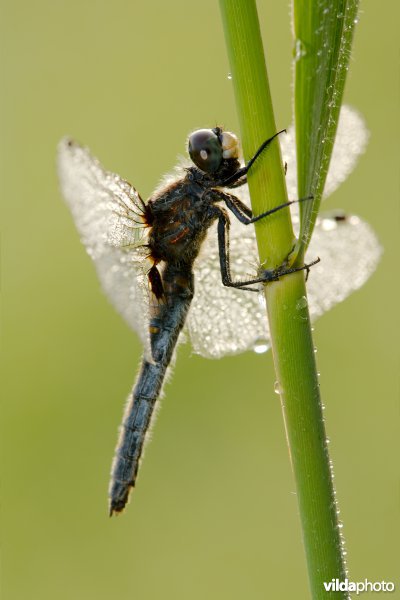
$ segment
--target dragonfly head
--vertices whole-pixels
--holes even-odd
[[[211,174],[216,173],[220,168],[224,160],[229,159],[237,159],[239,155],[239,143],[237,137],[232,133],[223,131],[221,128],[217,127],[213,129],[203,129],[197,130],[190,135],[188,145],[189,155],[196,166],[204,172]]]

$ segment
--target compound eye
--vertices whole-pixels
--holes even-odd
[[[217,135],[210,129],[202,129],[196,131],[190,135],[188,145],[189,155],[196,166],[203,171],[210,174],[217,171],[222,161],[222,148],[221,143]]]

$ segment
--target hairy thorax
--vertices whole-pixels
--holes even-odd
[[[211,203],[207,196],[207,188],[196,181],[183,179],[162,190],[154,197],[150,199],[147,205],[147,221],[151,228],[148,241],[152,257],[156,262],[161,261],[171,262],[180,261],[192,263],[197,255],[208,228],[215,218],[210,210]]]

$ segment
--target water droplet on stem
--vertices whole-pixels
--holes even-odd
[[[268,340],[265,338],[258,338],[254,344],[253,347],[253,351],[258,354],[262,354],[268,351],[268,350],[270,346]]]

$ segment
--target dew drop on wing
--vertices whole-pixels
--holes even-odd
[[[270,347],[270,344],[268,339],[264,338],[260,337],[262,338],[258,338],[254,344],[253,349],[256,354],[262,354],[266,352],[267,352]]]

